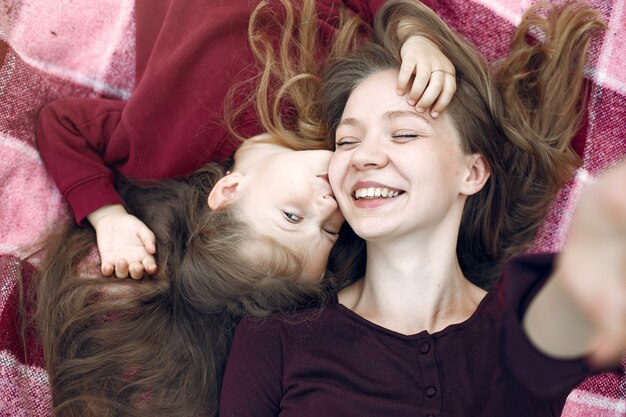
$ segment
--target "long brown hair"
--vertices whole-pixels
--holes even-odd
[[[320,285],[297,282],[298,265],[283,261],[280,248],[274,262],[264,262],[262,268],[254,261],[245,257],[245,246],[253,244],[263,244],[233,212],[214,212],[206,209],[206,198],[213,182],[224,174],[221,167],[212,163],[185,181],[168,181],[148,186],[126,185],[122,192],[129,210],[143,220],[155,233],[159,244],[157,259],[160,269],[155,277],[140,283],[100,278],[93,252],[95,237],[92,229],[66,224],[46,241],[47,254],[41,266],[37,287],[37,324],[43,343],[56,414],[72,416],[159,415],[216,415],[220,381],[233,327],[243,314],[263,316],[273,311],[317,303],[321,294]]]
[[[321,39],[318,35],[315,1],[294,2],[290,0],[281,0],[277,2],[262,2],[254,9],[249,22],[248,33],[252,52],[260,67],[257,75],[234,86],[229,93],[225,104],[226,124],[232,135],[243,141],[247,139],[238,132],[237,124],[245,111],[253,107],[259,122],[265,133],[269,133],[272,142],[296,150],[327,149],[325,125],[322,121],[320,111],[321,74],[327,60],[342,57],[365,41],[370,31],[369,26],[358,16],[351,14],[343,7],[339,7],[336,20],[327,22],[335,27],[336,33],[333,39]],[[243,102],[238,105],[233,104],[236,98]],[[246,94],[252,89],[254,94]]]
[[[61,416],[125,416],[216,415],[222,374],[234,326],[243,315],[264,316],[273,311],[323,303],[329,288],[334,286],[331,273],[322,285],[296,281],[301,274],[300,262],[294,254],[267,237],[255,235],[240,217],[236,205],[228,210],[213,212],[206,207],[207,196],[214,183],[224,175],[224,167],[211,163],[185,180],[138,185],[126,183],[121,192],[128,209],[145,223],[157,236],[159,274],[140,283],[101,278],[94,255],[95,235],[93,229],[64,224],[44,241],[45,257],[36,283],[36,322],[44,348],[46,365],[50,376],[55,414]],[[262,127],[273,136],[275,142],[294,149],[326,149],[324,127],[321,123],[317,93],[319,85],[319,61],[325,54],[340,55],[358,43],[360,21],[342,12],[337,24],[339,35],[334,44],[319,55],[314,2],[306,0],[296,14],[289,1],[283,0],[284,25],[280,22],[281,47],[274,53],[266,33],[272,33],[267,20],[273,16],[262,2],[252,15],[249,30],[252,48],[261,68],[260,76],[247,86],[254,86],[254,97],[240,109],[232,109],[234,122],[238,112],[251,103],[256,104]],[[343,278],[353,269],[355,251],[348,235],[342,234],[332,253],[329,268]],[[262,264],[246,255],[249,245],[263,246],[267,257]]]
[[[447,110],[461,137],[464,153],[481,153],[489,162],[491,175],[483,189],[466,200],[457,246],[457,255],[464,274],[474,283],[486,288],[501,274],[502,265],[509,257],[526,249],[532,240],[558,190],[571,175],[580,161],[569,145],[580,124],[584,106],[580,101],[583,96],[583,69],[586,52],[594,31],[604,27],[597,12],[582,3],[573,3],[557,8],[549,4],[538,4],[528,9],[514,37],[509,55],[492,70],[474,47],[453,31],[432,11],[418,2],[403,0],[389,0],[378,13],[374,29],[374,43],[361,49],[348,59],[337,60],[329,69],[324,82],[324,118],[328,123],[329,137],[334,143],[334,133],[350,93],[364,79],[381,70],[399,68],[401,40],[398,36],[398,26],[402,24],[402,33],[418,33],[434,42],[451,61],[456,71],[457,90]],[[528,34],[531,29],[540,29],[543,36],[540,41],[529,41]]]

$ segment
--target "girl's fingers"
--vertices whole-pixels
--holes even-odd
[[[453,70],[435,69],[433,71],[431,65],[417,63],[413,64],[413,60],[404,58],[402,62],[397,84],[398,90],[398,94],[405,94],[406,89],[412,76],[415,75],[408,96],[408,103],[413,106],[416,106],[416,110],[421,113],[427,109],[431,109],[431,117],[436,118],[444,111],[452,99],[456,91],[456,79]]]
[[[397,84],[397,93],[400,95],[404,95],[407,89],[410,80],[414,72],[415,68],[415,64],[407,59],[402,59],[402,61],[398,77]]]
[[[129,266],[129,270],[130,276],[133,279],[140,279],[143,277],[144,273],[144,266],[139,262],[134,262]]]
[[[156,248],[155,244],[156,242],[156,238],[153,232],[147,229],[144,229],[139,232],[139,237],[142,241],[147,252],[151,254],[153,254],[156,252]]]
[[[129,271],[129,267],[128,263],[126,259],[118,259],[120,260],[116,261],[115,268],[115,275],[117,278],[124,279],[128,277]]]
[[[427,87],[421,96],[421,97],[417,103],[417,109],[430,109],[434,103],[440,95],[444,86],[445,72],[437,71],[430,74],[430,79]]]
[[[415,106],[421,99],[430,82],[431,73],[430,72],[430,68],[422,65],[418,64],[415,69],[415,77],[408,96],[408,102],[411,106]],[[419,108],[417,112],[420,112]]]
[[[103,262],[101,266],[101,271],[102,275],[106,277],[110,277],[113,274],[114,270],[114,266],[112,263],[108,262]]]
[[[444,84],[441,93],[432,107],[431,112],[431,116],[434,118],[438,117],[447,107],[451,101],[456,91],[456,78],[451,74],[446,72],[444,75]]]
[[[150,256],[146,256],[143,260],[142,262],[143,266],[144,269],[147,274],[152,275],[156,274],[157,270],[158,270],[154,257]]]

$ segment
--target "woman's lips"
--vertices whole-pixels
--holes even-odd
[[[381,183],[368,181],[360,181],[353,185],[351,195],[353,200],[358,207],[368,208],[380,206],[396,198],[404,193],[404,191]]]

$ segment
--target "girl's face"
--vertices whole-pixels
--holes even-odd
[[[458,228],[466,195],[476,192],[467,187],[473,173],[471,167],[476,155],[466,155],[462,152],[458,133],[446,114],[434,120],[426,113],[417,113],[414,107],[407,104],[407,97],[396,94],[397,71],[388,70],[371,75],[354,90],[346,104],[341,121],[336,132],[336,150],[330,162],[329,179],[339,205],[347,221],[358,235],[369,241],[437,230],[444,222]]]
[[[304,278],[315,280],[320,278],[325,271],[330,252],[338,237],[338,233],[344,221],[328,181],[328,167],[332,152],[323,150],[297,151],[273,144],[259,143],[247,149],[247,152],[255,152],[251,166],[246,169],[239,185],[240,196],[239,207],[246,219],[258,233],[271,237],[292,250],[304,260]]]

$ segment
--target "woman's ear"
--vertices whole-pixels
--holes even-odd
[[[467,171],[460,191],[464,194],[469,196],[478,193],[483,188],[489,177],[491,169],[489,164],[483,155],[479,154],[467,155],[468,161]]]
[[[217,211],[222,210],[230,206],[232,203],[236,201],[239,195],[239,187],[243,179],[243,175],[235,172],[236,173],[231,173],[221,178],[214,186],[208,196],[208,205],[211,210]]]

